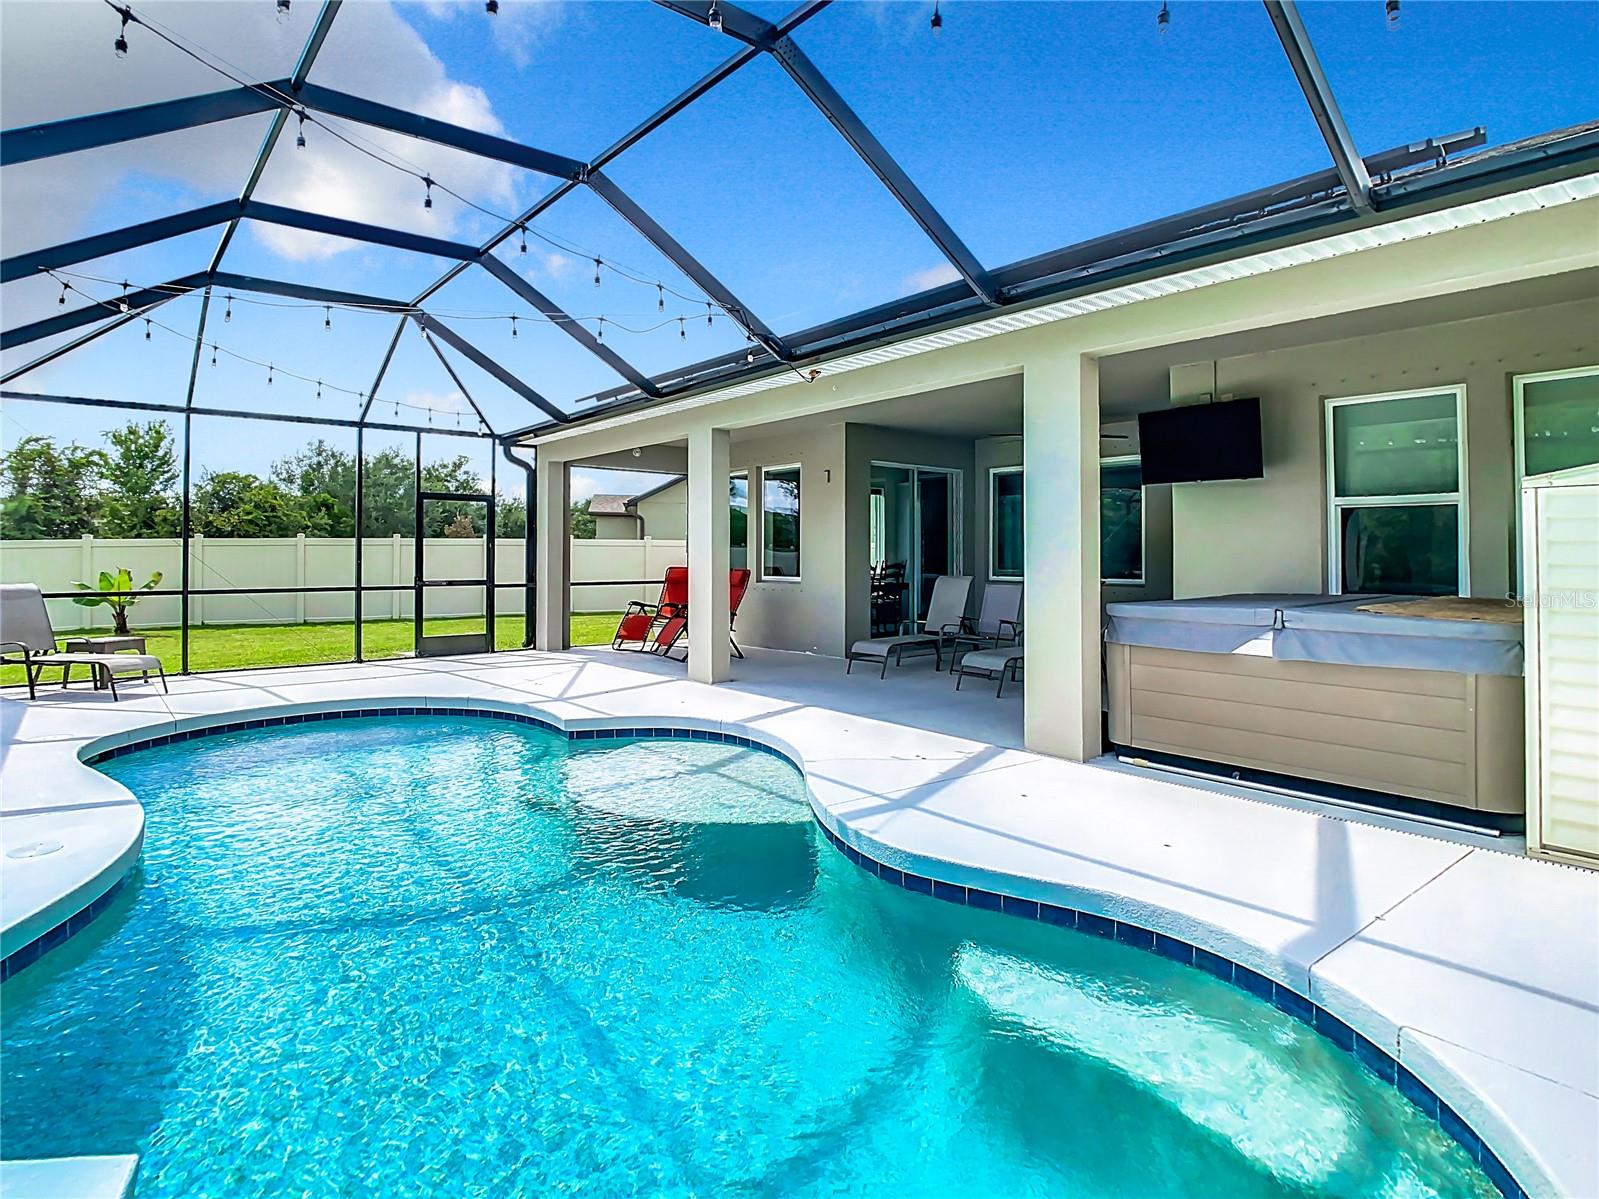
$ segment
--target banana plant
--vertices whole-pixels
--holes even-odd
[[[140,598],[135,592],[149,591],[158,586],[163,577],[162,572],[156,570],[145,584],[135,589],[130,569],[123,567],[114,572],[101,571],[96,585],[74,580],[73,586],[91,594],[72,598],[74,603],[89,608],[105,606],[111,610],[115,633],[124,636],[129,635],[128,611]]]

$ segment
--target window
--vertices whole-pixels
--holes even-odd
[[[1019,467],[990,470],[990,577],[994,579],[1021,579],[1024,572],[1024,523],[1023,470]]]
[[[1329,516],[1328,589],[1334,593],[1384,593],[1426,595],[1466,594],[1468,587],[1465,551],[1466,523],[1461,486],[1465,388],[1459,387],[1327,401]]]
[[[875,486],[870,489],[869,548],[871,563],[875,566],[886,563],[887,528],[886,493],[884,487]]]
[[[1101,582],[1142,585],[1143,581],[1143,492],[1140,460],[1138,456],[1124,456],[1102,460],[1100,470],[1101,548]]]
[[[1599,366],[1563,371],[1517,376],[1514,381],[1518,478],[1554,472],[1581,466],[1599,464]]]
[[[800,519],[801,471],[798,465],[764,468],[761,473],[762,545],[762,579],[798,581],[800,577]]]
[[[729,519],[730,541],[730,568],[735,569],[748,568],[748,472],[740,471],[730,474],[730,512]]]

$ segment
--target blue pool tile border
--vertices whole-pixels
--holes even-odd
[[[1213,975],[1269,1003],[1303,1023],[1352,1056],[1371,1074],[1392,1085],[1464,1149],[1506,1199],[1528,1199],[1525,1192],[1501,1161],[1467,1122],[1392,1054],[1307,997],[1224,956],[1170,935],[1095,913],[931,878],[883,864],[850,845],[818,818],[817,823],[826,839],[851,862],[880,880],[905,890],[950,902],[1065,928],[1130,945]],[[225,733],[332,720],[395,716],[455,716],[485,718],[530,725],[575,741],[645,738],[723,743],[777,757],[804,773],[801,764],[786,752],[760,740],[715,730],[649,725],[568,730],[544,718],[527,713],[467,706],[408,705],[381,707],[350,707],[239,720],[137,740],[83,757],[87,766],[139,751]],[[108,907],[128,879],[126,873],[91,904],[0,961],[0,981],[6,980],[83,929]]]
[[[1462,1147],[1506,1199],[1526,1199],[1526,1194],[1497,1156],[1467,1122],[1392,1054],[1310,999],[1287,986],[1216,953],[1164,933],[1094,913],[930,879],[883,864],[851,846],[826,825],[818,822],[826,839],[859,867],[885,882],[949,902],[989,910],[1062,927],[1139,948],[1211,974],[1278,1008],[1306,1025],[1355,1058],[1370,1073],[1394,1087]]]

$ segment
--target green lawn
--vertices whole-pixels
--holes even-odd
[[[348,661],[354,658],[354,622],[278,625],[211,625],[192,627],[190,634],[190,669],[204,671]],[[413,647],[413,624],[409,619],[363,621],[363,657],[369,660],[410,655]],[[571,619],[571,642],[574,646],[608,644],[619,620],[619,613],[575,614]],[[160,657],[169,673],[176,674],[182,667],[179,629],[138,630],[147,638],[147,651]],[[499,649],[520,649],[524,633],[524,619],[519,615],[496,618],[496,644]],[[425,627],[429,635],[482,631],[481,618],[430,619]],[[21,666],[0,667],[0,685],[24,683]],[[46,682],[59,682],[59,672],[49,671]],[[105,635],[109,630],[96,630],[95,635]],[[81,682],[86,676],[79,670],[77,677]]]

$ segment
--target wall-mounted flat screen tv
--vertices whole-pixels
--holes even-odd
[[[1186,405],[1142,413],[1138,417],[1142,480],[1145,485],[1259,478],[1264,475],[1259,398],[1246,398],[1220,402]]]

